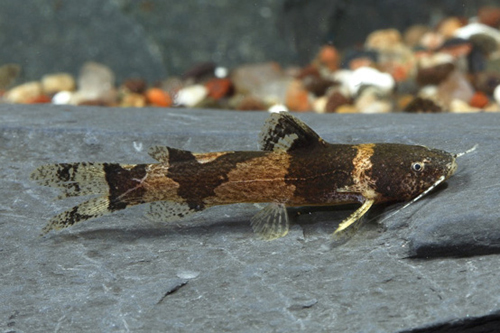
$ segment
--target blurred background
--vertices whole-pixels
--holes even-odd
[[[369,32],[384,28],[395,28],[401,31],[413,24],[435,25],[445,17],[455,16],[474,17],[481,6],[499,5],[499,1],[441,0],[278,0],[241,1],[219,0],[84,0],[25,0],[21,1],[0,1],[0,63],[16,63],[22,67],[17,83],[38,79],[47,73],[66,72],[76,75],[85,61],[95,61],[111,67],[118,81],[131,77],[140,77],[152,82],[169,76],[182,74],[197,63],[210,61],[222,66],[232,68],[244,63],[275,61],[283,65],[304,65],[312,59],[322,45],[330,43],[339,48],[363,44]]]

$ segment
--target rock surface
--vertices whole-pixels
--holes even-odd
[[[145,152],[150,145],[159,144],[196,151],[239,150],[258,150],[257,135],[266,117],[266,113],[162,109],[117,109],[109,108],[0,105],[0,247],[1,283],[0,326],[3,331],[30,332],[65,331],[97,331],[140,332],[163,331],[216,331],[247,332],[251,331],[410,332],[471,332],[480,325],[495,325],[500,319],[498,268],[500,264],[500,239],[498,130],[500,118],[492,114],[462,114],[321,115],[307,114],[299,116],[328,141],[345,143],[390,142],[421,144],[459,153],[479,143],[476,151],[460,158],[458,172],[435,192],[386,220],[387,212],[397,206],[379,207],[370,213],[371,220],[346,244],[331,249],[329,235],[354,208],[310,209],[304,208],[292,210],[293,228],[285,238],[269,242],[259,240],[252,233],[248,220],[260,209],[254,205],[237,205],[213,208],[176,224],[148,222],[137,207],[39,238],[38,233],[52,215],[82,200],[53,201],[57,191],[30,183],[29,174],[37,166],[45,163],[79,161],[154,162]]]

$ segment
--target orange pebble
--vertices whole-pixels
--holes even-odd
[[[36,97],[31,99],[26,102],[28,104],[40,104],[51,103],[51,99],[49,96],[45,95],[40,95]]]
[[[330,45],[326,45],[321,48],[321,49],[318,56],[320,63],[321,63],[327,67],[330,71],[334,71],[338,69],[339,67],[340,57],[338,52],[336,48]]]
[[[484,92],[477,91],[473,96],[469,102],[470,106],[478,108],[483,108],[488,105],[489,101],[489,99],[486,94],[482,93]]]
[[[288,108],[292,111],[309,111],[313,109],[309,101],[309,93],[304,87],[301,81],[297,80],[291,82],[287,90],[285,103]]]
[[[172,99],[168,93],[159,88],[151,88],[146,91],[146,95],[147,101],[151,104],[155,106],[164,107],[168,107],[172,105]]]
[[[210,80],[205,83],[205,86],[208,90],[208,96],[212,97],[213,99],[217,100],[229,94],[232,87],[232,83],[230,79],[226,78],[215,78]]]

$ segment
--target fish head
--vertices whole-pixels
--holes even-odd
[[[403,201],[410,200],[418,196],[422,193],[436,186],[453,175],[457,169],[456,156],[445,151],[441,150],[428,148],[424,146],[420,146],[396,144],[379,144],[375,146],[374,152],[371,158],[372,166],[372,179],[375,185],[375,190],[380,196],[383,201]]]

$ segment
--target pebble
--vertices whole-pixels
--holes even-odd
[[[442,108],[433,101],[432,100],[420,97],[415,97],[403,110],[404,112],[417,113],[434,113],[443,112]]]
[[[377,30],[369,34],[365,43],[365,48],[374,50],[385,51],[393,49],[397,45],[402,43],[402,38],[401,34],[398,30],[394,29],[386,29],[382,30]]]
[[[231,80],[227,78],[215,78],[208,81],[204,84],[208,91],[208,96],[216,100],[220,99],[229,95],[232,93],[233,87]]]
[[[444,43],[445,39],[443,35],[437,32],[431,31],[429,31],[423,35],[419,43],[421,46],[428,50],[434,50],[441,46]]]
[[[470,83],[462,73],[458,71],[454,71],[454,72],[450,74],[446,80],[441,83],[438,87],[438,98],[447,106],[451,101],[455,100],[459,100],[463,101],[467,103],[471,100],[473,96],[475,91]]]
[[[236,110],[245,111],[257,111],[262,110],[262,111],[270,109],[268,108],[270,107],[261,100],[253,96],[249,95],[247,96],[238,96],[233,99],[232,102],[233,105]],[[277,103],[276,103],[276,105],[281,105]]]
[[[451,17],[444,20],[438,25],[437,32],[443,36],[446,39],[453,37],[457,30],[463,26],[464,26],[464,22],[458,18],[456,17]]]
[[[437,85],[446,80],[449,75],[455,70],[455,65],[452,63],[444,63],[440,64],[430,67],[419,67],[417,72],[416,81],[420,86],[431,85]]]
[[[321,48],[317,57],[320,66],[321,66],[332,72],[336,71],[339,67],[340,61],[340,55],[336,48],[334,46],[330,45],[326,45]]]
[[[413,48],[417,47],[420,43],[421,40],[423,36],[431,30],[428,26],[422,25],[413,25],[408,28],[405,32],[403,38],[404,42],[408,47]]]
[[[336,113],[342,114],[349,113],[358,113],[358,109],[353,105],[352,105],[344,104],[346,105],[342,105],[336,109]]]
[[[467,102],[462,101],[464,100],[457,99],[453,99],[450,103],[449,110],[450,108],[450,112],[455,113],[469,113],[476,112],[481,111],[479,110],[481,109],[470,106]]]
[[[128,79],[123,82],[122,87],[128,92],[130,92],[140,94],[144,93],[146,91],[147,85],[146,81],[140,78],[130,78],[132,79]]]
[[[368,114],[377,113],[387,113],[392,111],[392,106],[390,102],[384,98],[386,93],[377,87],[373,86],[368,86],[361,91],[359,97],[356,99],[354,104],[359,113],[364,113]]]
[[[105,65],[94,62],[88,62],[83,65],[78,78],[78,90],[74,98],[77,104],[85,103],[86,104],[92,104],[96,103],[97,105],[106,104],[113,104],[116,100],[116,92],[114,87],[115,79],[113,72]]]
[[[376,69],[369,67],[362,67],[352,72],[352,76],[349,80],[347,85],[351,94],[351,95],[355,95],[362,86],[370,85],[378,88],[385,93],[390,93],[394,89],[395,85],[395,81],[393,77],[389,74],[380,72]]]
[[[120,104],[121,107],[142,107],[146,106],[146,98],[143,94],[133,93],[128,93],[122,97]]]
[[[494,100],[495,98],[496,103],[500,104],[500,85],[498,85],[494,90],[493,94]]]
[[[67,91],[60,91],[54,95],[52,99],[52,103],[56,105],[64,105],[71,104],[71,102],[73,98],[73,92]]]
[[[285,112],[289,111],[289,110],[285,105],[281,104],[275,104],[268,108],[268,112],[270,113],[274,113]]]
[[[260,95],[261,93],[262,87],[267,85],[271,82],[283,80],[284,76],[280,66],[274,62],[269,62],[267,63],[253,64],[243,65],[238,67],[232,72],[231,76],[236,92],[245,95],[253,95],[251,94]]]
[[[498,28],[500,25],[500,8],[496,7],[487,6],[479,9],[478,14],[478,22],[489,26],[494,28]]]
[[[478,91],[476,91],[469,102],[469,104],[473,107],[481,109],[485,108],[489,103],[490,102],[488,97],[485,93]]]
[[[500,43],[500,31],[487,25],[480,23],[472,23],[460,28],[455,31],[454,36],[460,38],[464,39],[468,39],[474,35],[479,34],[485,34],[491,37],[497,41],[497,43]]]
[[[172,104],[172,99],[168,93],[164,91],[160,88],[151,88],[146,91],[145,96],[146,94],[146,99],[151,105],[159,107],[170,107]]]
[[[195,85],[187,86],[178,91],[177,95],[175,97],[175,104],[184,106],[189,107],[194,107],[202,102],[208,94],[208,90],[205,86],[200,84]]]
[[[44,75],[41,80],[42,88],[45,94],[53,95],[54,94],[63,91],[74,91],[76,86],[75,80],[71,74],[65,73],[56,73],[52,74]]]
[[[0,89],[5,89],[14,82],[19,75],[21,68],[19,65],[15,64],[6,64],[1,66],[0,67]]]
[[[285,100],[285,104],[289,110],[294,111],[302,112],[309,111],[313,109],[311,103],[308,90],[303,85],[302,81],[296,79],[289,84],[286,94]]]
[[[17,86],[11,89],[4,95],[4,99],[8,102],[13,103],[18,103],[25,104],[29,103],[36,98],[43,94],[42,85],[39,81],[32,81]]]
[[[325,113],[326,111],[326,106],[328,101],[328,97],[326,96],[322,96],[318,98],[316,98],[313,102],[313,106],[312,104],[313,110],[317,113]]]
[[[352,102],[349,97],[347,97],[339,91],[332,91],[327,98],[327,102],[325,106],[325,112],[329,113],[336,112],[336,111],[340,106],[353,103]]]

